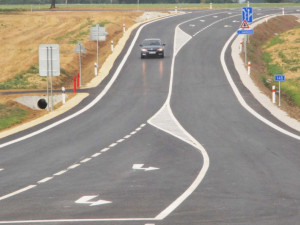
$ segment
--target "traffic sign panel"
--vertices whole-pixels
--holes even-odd
[[[247,35],[254,34],[254,31],[252,30],[239,30],[238,29],[237,34],[243,34]]]
[[[243,22],[245,19],[248,23],[252,23],[253,21],[253,8],[251,7],[243,7],[242,12],[242,18]]]
[[[285,75],[275,75],[274,77],[275,81],[285,81]]]
[[[246,20],[244,20],[241,25],[240,28],[247,29],[245,28],[249,28],[249,26]]]

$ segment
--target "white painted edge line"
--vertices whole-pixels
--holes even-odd
[[[135,35],[126,53],[123,58],[112,77],[107,84],[100,94],[86,106],[82,109],[71,115],[65,118],[51,124],[41,129],[21,137],[8,142],[4,143],[0,145],[0,148],[2,148],[27,139],[49,130],[63,123],[72,119],[85,112],[91,108],[103,98],[111,87],[119,75],[129,56],[136,44],[135,44],[139,36],[142,29],[146,26],[153,23],[173,17],[178,16],[184,15],[185,14],[181,14],[177,15],[173,15],[168,17],[166,17],[151,21],[140,26]]]
[[[97,157],[103,153],[94,153],[96,154],[92,155],[93,158]]]
[[[63,174],[67,172],[67,170],[63,170],[59,172],[54,174],[54,176],[58,176]]]
[[[235,32],[228,40],[225,44],[222,50],[220,57],[221,62],[224,72],[229,83],[233,91],[241,105],[249,112],[258,119],[278,131],[293,138],[300,140],[300,136],[299,136],[288,131],[280,127],[266,119],[250,107],[246,102],[239,91],[233,80],[225,62],[225,54],[226,50],[233,39],[235,38],[236,34]]]
[[[7,221],[0,221],[0,224],[22,224],[41,223],[60,223],[64,222],[67,223],[74,222],[72,223],[93,222],[102,222],[117,221],[115,222],[122,221],[155,221],[158,219],[148,218],[117,218],[119,219],[113,218],[108,218],[106,219],[62,219],[44,220],[31,220]]]
[[[68,170],[73,169],[74,169],[79,166],[81,165],[79,164],[75,164],[71,165],[69,168],[68,166]]]
[[[52,177],[49,177],[45,178],[37,182],[39,184],[44,183],[54,178]]]
[[[0,197],[0,201],[1,201],[3,200],[19,194],[26,191],[31,189],[37,186],[38,185],[30,185],[17,191],[11,193],[4,196]]]

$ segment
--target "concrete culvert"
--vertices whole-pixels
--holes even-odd
[[[47,106],[47,101],[44,99],[40,99],[37,104],[40,109],[45,109]]]

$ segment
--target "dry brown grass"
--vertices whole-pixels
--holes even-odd
[[[109,34],[106,42],[100,42],[100,67],[105,59],[110,53],[110,42],[112,39],[116,45],[122,34],[122,27],[124,23],[128,28],[135,23],[135,20],[142,12],[55,12],[30,12],[7,14],[0,14],[0,69],[1,73],[0,82],[3,82],[10,78],[12,78],[17,74],[23,73],[29,69],[33,65],[38,66],[38,50],[39,44],[60,44],[60,57],[61,67],[68,73],[54,79],[55,88],[61,88],[61,84],[67,87],[71,87],[72,81],[71,77],[79,71],[78,54],[73,52],[78,41],[82,41],[87,51],[83,56],[82,62],[83,76],[83,83],[90,81],[93,76],[93,67],[96,60],[96,41],[88,41],[90,26],[100,23],[105,23],[106,30]],[[38,74],[28,74],[30,81],[43,88],[46,84],[45,80],[41,79]]]

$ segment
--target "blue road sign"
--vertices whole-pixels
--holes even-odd
[[[254,31],[252,30],[239,30],[238,29],[237,34],[246,34],[247,35],[254,34]]]
[[[242,21],[246,20],[248,23],[252,23],[253,21],[253,8],[251,7],[243,7],[242,10]]]
[[[275,80],[276,81],[285,81],[285,75],[276,75],[274,76]]]

